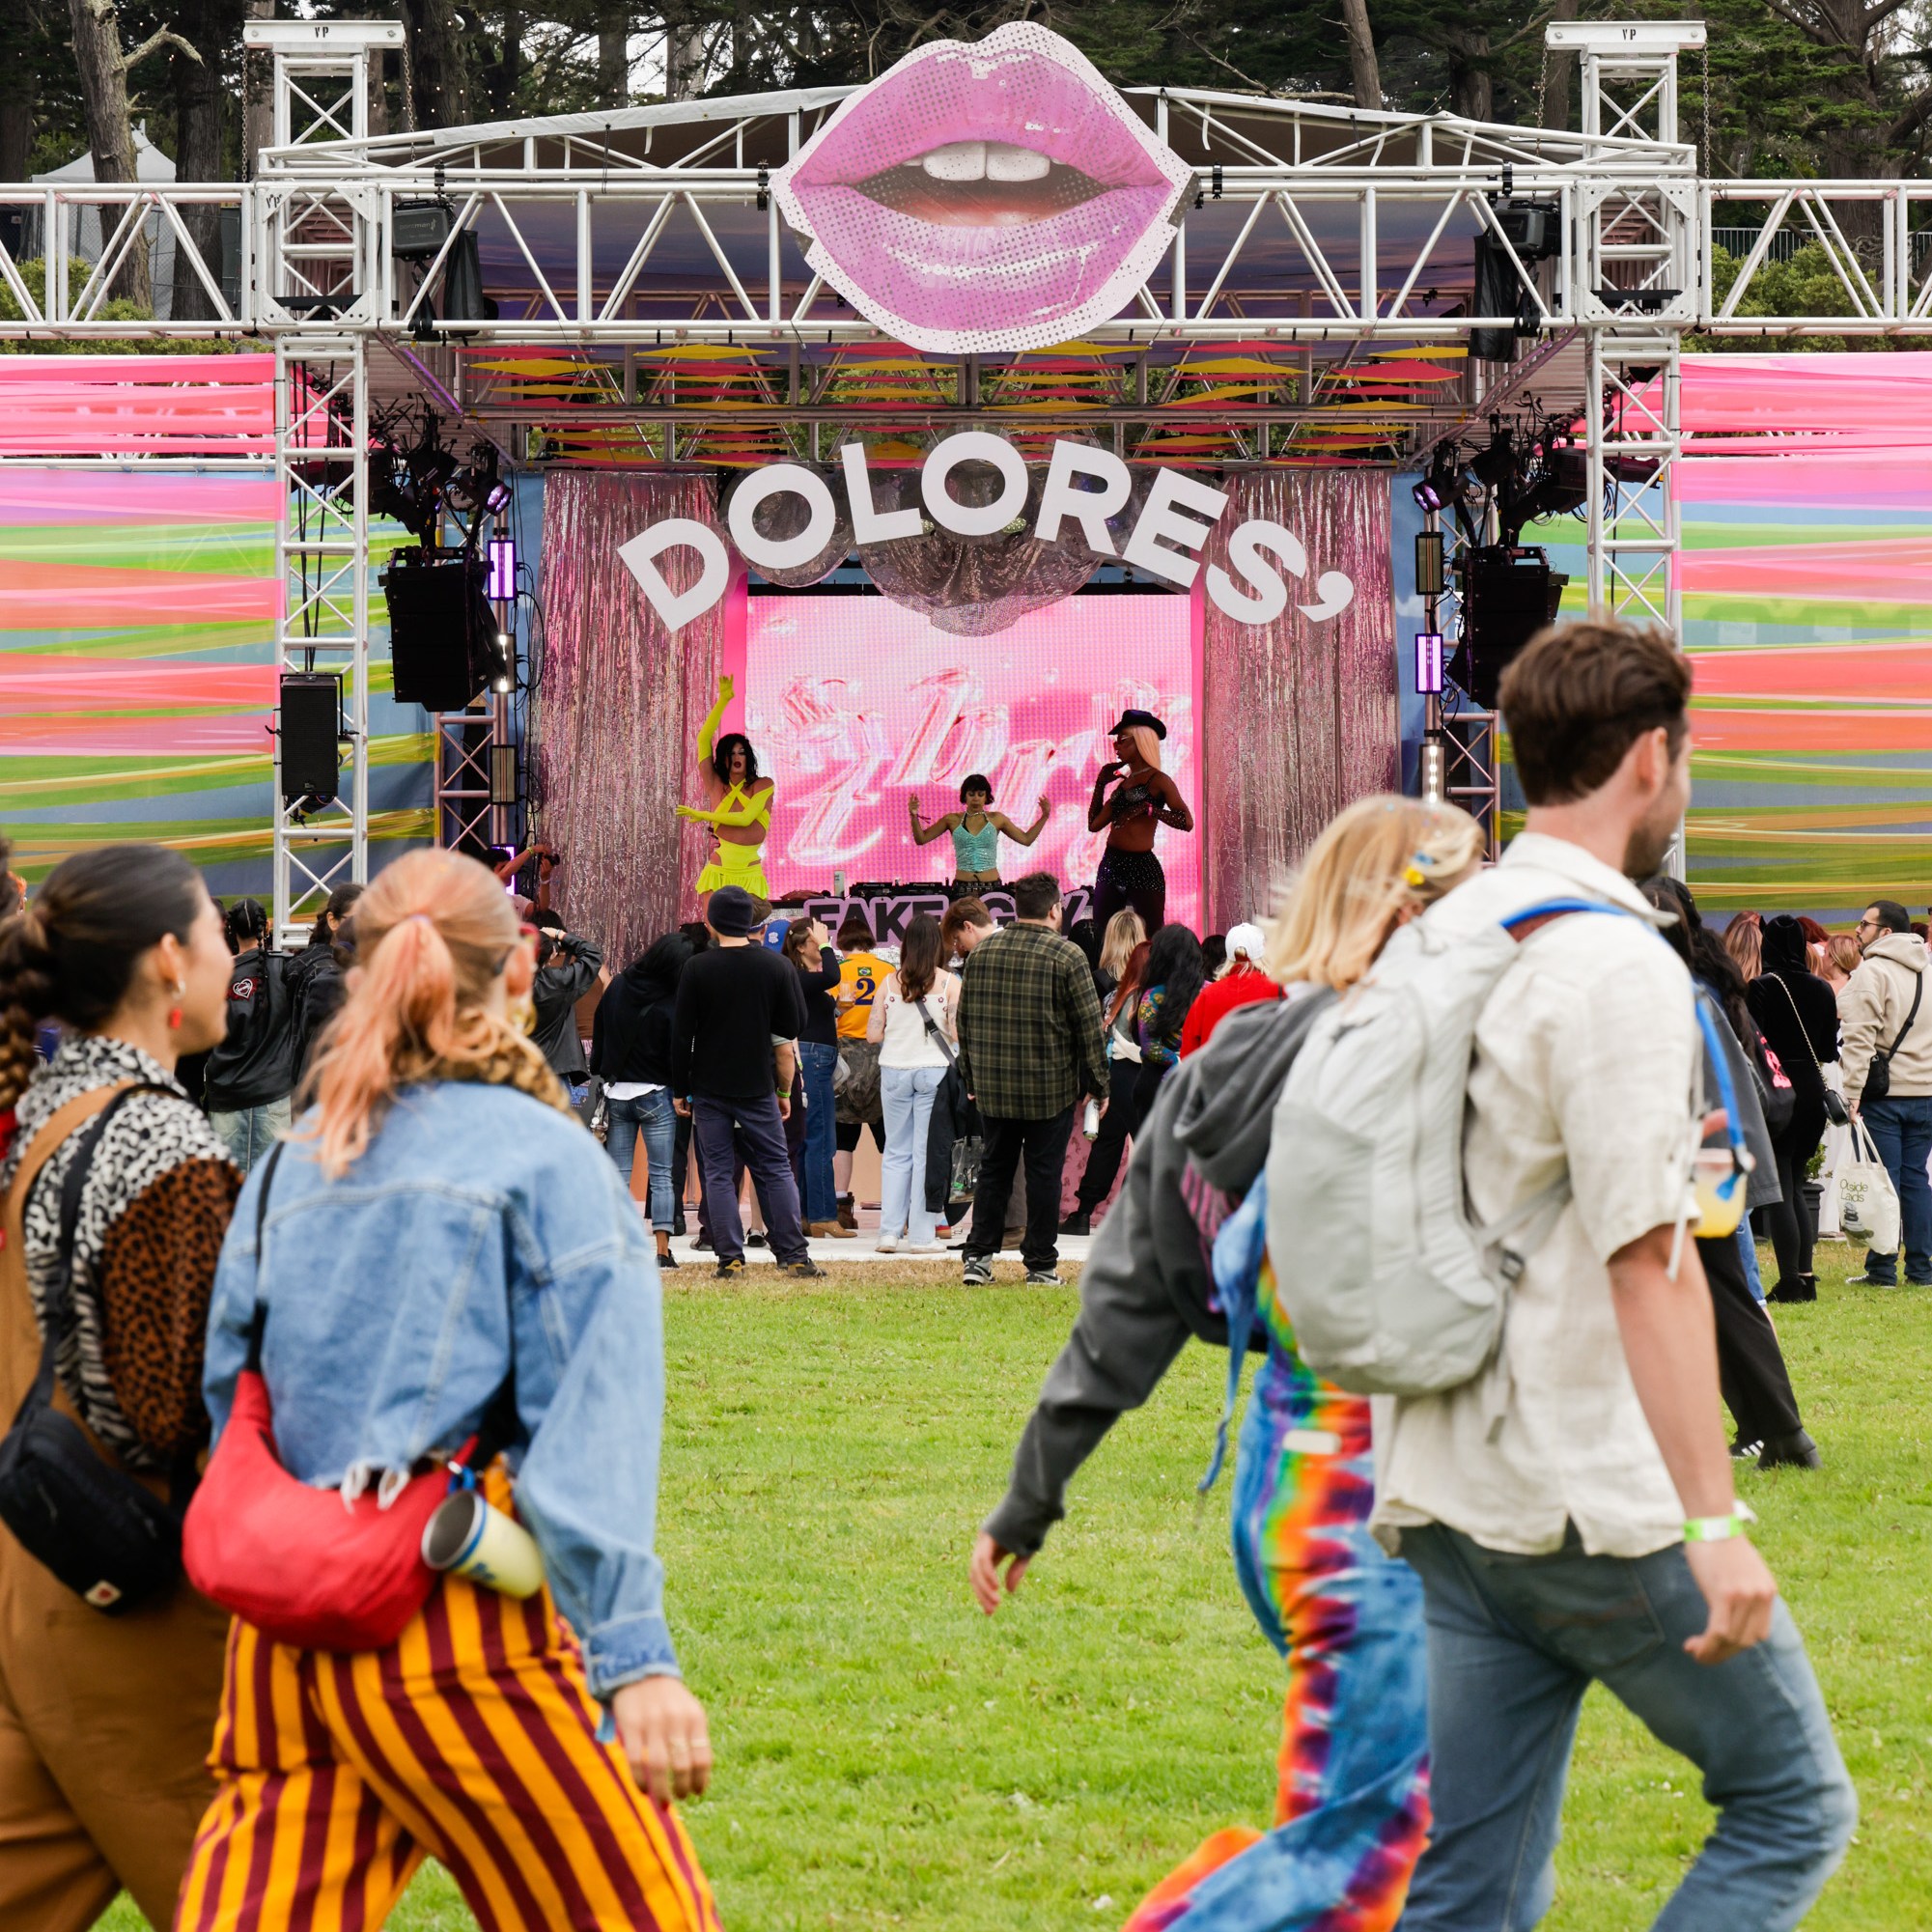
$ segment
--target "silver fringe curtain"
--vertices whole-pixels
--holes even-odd
[[[1235,623],[1207,602],[1204,634],[1202,768],[1206,789],[1202,866],[1208,928],[1220,931],[1237,919],[1266,915],[1276,889],[1333,813],[1361,795],[1397,786],[1399,751],[1395,680],[1388,475],[1376,470],[1276,470],[1242,476],[1231,484],[1233,503],[1218,524],[1209,555],[1225,568],[1225,534],[1246,518],[1269,518],[1296,533],[1306,545],[1310,573],[1278,621],[1262,627]],[[1354,603],[1336,618],[1311,625],[1295,606],[1313,600],[1313,578],[1325,570],[1343,570],[1357,586]]]
[[[690,887],[709,851],[704,827],[673,816],[676,804],[699,797],[691,773],[699,726],[713,702],[724,633],[726,601],[673,634],[666,631],[616,550],[653,521],[679,516],[719,526],[712,485],[703,477],[552,470],[546,479],[542,563],[545,636],[540,695],[538,767],[544,835],[564,854],[562,909],[606,947],[615,969],[695,910]],[[660,564],[674,589],[686,589],[699,568],[689,551],[668,554]]]

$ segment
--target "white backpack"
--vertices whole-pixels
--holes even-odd
[[[1370,976],[1310,1027],[1276,1104],[1267,1166],[1267,1228],[1277,1300],[1289,1316],[1301,1355],[1317,1374],[1356,1393],[1416,1396],[1452,1388],[1478,1377],[1498,1352],[1510,1287],[1557,1220],[1572,1191],[1567,1172],[1489,1226],[1471,1222],[1463,1174],[1467,1090],[1479,1015],[1529,935],[1554,918],[1584,912],[1638,916],[1604,902],[1546,900],[1469,936],[1449,937],[1424,918],[1393,935]]]

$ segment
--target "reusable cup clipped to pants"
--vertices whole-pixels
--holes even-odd
[[[463,1576],[473,1582],[515,1598],[527,1599],[542,1587],[545,1573],[541,1552],[531,1535],[511,1517],[490,1505],[480,1489],[466,1487],[454,1492],[439,1505],[426,1526],[422,1544],[423,1560],[433,1570]]]

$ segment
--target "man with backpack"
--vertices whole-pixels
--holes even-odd
[[[291,1126],[292,1097],[298,1072],[299,1014],[290,993],[289,955],[271,949],[268,914],[260,902],[246,897],[230,908],[225,916],[226,936],[235,955],[228,998],[227,1032],[208,1057],[204,1097],[211,1125],[244,1176]]]
[[[1696,1252],[1691,1158],[1701,1136],[1724,1136],[1698,1095],[1701,1028],[1689,977],[1632,882],[1659,869],[1689,801],[1689,664],[1665,636],[1600,618],[1545,631],[1510,667],[1500,696],[1529,816],[1502,860],[1394,937],[1359,995],[1316,1028],[1292,1071],[1276,1113],[1268,1172],[1270,1251],[1297,1256],[1279,1285],[1310,1366],[1350,1386],[1397,1394],[1390,1425],[1378,1424],[1377,1532],[1422,1577],[1429,1638],[1433,1829],[1401,1921],[1404,1932],[1532,1926],[1551,1905],[1563,1784],[1583,1694],[1597,1680],[1698,1770],[1719,1820],[1658,1924],[1782,1932],[1798,1923],[1845,1852],[1857,1807],[1803,1643],[1735,1499],[1720,1397],[1711,1303]],[[1459,982],[1473,990],[1459,1055],[1443,1075],[1417,1017],[1443,1013]],[[1744,1177],[1732,1154],[1723,1192],[1734,1223]],[[1349,1336],[1334,1315],[1362,1308],[1361,1284],[1374,1304]],[[1435,1294],[1457,1274],[1472,1294]],[[1325,1248],[1353,1256],[1342,1275]]]

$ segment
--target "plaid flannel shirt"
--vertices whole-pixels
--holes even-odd
[[[1045,926],[1015,923],[981,942],[966,960],[958,1012],[959,1070],[983,1114],[997,1118],[1046,1118],[1074,1106],[1082,1091],[1102,1096],[1108,1087],[1101,1007],[1087,962],[1078,948]]]

